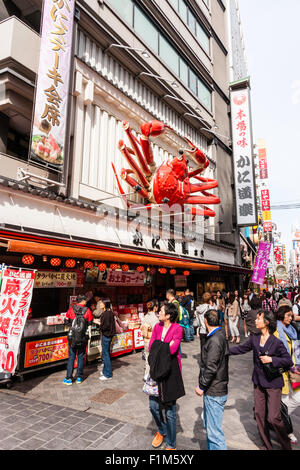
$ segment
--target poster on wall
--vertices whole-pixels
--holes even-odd
[[[2,277],[2,281],[0,295],[0,372],[7,372],[14,374],[17,364],[20,341],[22,336],[28,313],[31,301],[35,275],[34,271],[4,269]]]
[[[254,175],[253,147],[250,102],[250,91],[247,80],[245,84],[242,88],[233,89],[234,84],[231,85],[231,102],[232,136],[232,142],[234,166],[235,189],[236,195],[237,217],[237,226],[252,226],[257,225],[256,193]]]
[[[41,164],[59,172],[63,171],[65,155],[66,126],[67,120],[70,74],[73,28],[75,0],[44,0],[42,23],[41,44],[35,98],[29,160],[34,160]]]
[[[52,338],[34,341],[26,343],[25,352],[24,368],[27,368],[36,366],[40,366],[45,364],[68,359],[68,343],[67,336],[61,336],[63,337]]]

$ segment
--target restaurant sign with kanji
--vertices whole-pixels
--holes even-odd
[[[14,374],[17,364],[20,341],[22,336],[28,313],[31,301],[35,275],[34,271],[3,269],[0,297],[0,373],[7,372]]]
[[[231,90],[232,136],[232,142],[234,165],[234,172],[237,210],[237,225],[242,226],[250,226],[257,225],[256,194],[255,188],[254,175],[253,149],[251,122],[250,105],[250,96],[249,89],[245,87],[235,90]]]
[[[32,159],[55,170],[62,171],[64,163],[65,153],[66,125],[68,118],[68,104],[70,73],[73,28],[75,0],[44,0],[40,54],[35,98],[32,133],[29,159]]]

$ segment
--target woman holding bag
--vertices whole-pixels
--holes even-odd
[[[281,417],[281,406],[282,388],[284,384],[280,368],[288,370],[292,367],[293,363],[290,355],[280,340],[273,335],[276,329],[276,322],[273,313],[261,310],[257,313],[256,324],[256,328],[260,330],[260,334],[251,336],[246,343],[231,348],[229,354],[232,355],[238,355],[253,351],[254,368],[252,378],[254,386],[254,395],[255,417],[259,433],[263,443],[261,450],[272,450],[272,446],[269,431],[269,422],[275,432],[283,450],[291,450],[291,444],[284,424]]]
[[[300,388],[296,384],[300,385],[300,372],[297,374],[299,364],[297,364],[297,360],[299,360],[298,354],[294,354],[297,352],[297,346],[295,342],[297,339],[297,332],[291,324],[293,317],[293,312],[289,306],[281,306],[277,313],[277,329],[274,335],[282,341],[287,351],[291,355],[293,362],[293,367],[292,371],[283,372],[284,385],[282,389],[282,401],[287,405],[289,416],[300,404]],[[297,444],[297,438],[293,433],[289,433],[289,438],[292,444]]]
[[[152,334],[152,332],[155,326],[159,321],[157,316],[158,306],[154,301],[147,302],[147,313],[144,317],[141,327],[142,332],[144,340],[145,362],[145,366],[144,381],[146,381],[150,371],[150,367],[148,362],[149,350],[149,344]]]
[[[176,400],[185,395],[182,377],[181,373],[182,371],[180,349],[180,344],[183,334],[182,327],[176,321],[178,315],[178,311],[176,305],[167,302],[163,304],[159,313],[159,323],[155,325],[152,334],[149,345],[149,359],[151,375],[154,351],[160,350],[164,356],[158,355],[158,361],[162,370],[164,363],[169,370],[167,375],[160,381],[158,381],[159,396],[149,396],[149,405],[150,411],[157,425],[158,429],[152,442],[152,447],[157,448],[161,446],[166,436],[166,445],[165,450],[176,450]],[[165,419],[162,412],[165,411]]]

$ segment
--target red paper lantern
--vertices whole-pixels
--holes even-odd
[[[110,267],[111,270],[117,270],[119,267],[119,265],[117,264],[111,264]]]
[[[137,272],[144,272],[145,269],[144,266],[138,266],[137,268]]]
[[[33,264],[34,260],[34,256],[32,255],[24,255],[22,258],[22,263],[28,265],[29,265]]]
[[[94,265],[92,261],[85,261],[84,265],[84,269],[91,269],[95,266]]]
[[[74,268],[76,264],[76,261],[73,259],[67,259],[65,263],[65,266],[68,268]]]
[[[189,276],[190,274],[190,272],[188,271],[184,271],[183,274],[185,276]]]
[[[166,274],[167,273],[167,269],[165,268],[160,268],[159,271],[161,274]]]
[[[171,275],[176,275],[176,269],[171,269],[170,272]]]
[[[124,264],[124,266],[123,264],[121,268],[123,272],[125,272],[129,271],[129,266],[126,264]]]
[[[61,262],[61,259],[59,258],[51,258],[50,262],[51,266],[55,267],[60,266]]]
[[[107,268],[107,265],[104,263],[100,263],[98,267],[98,269],[100,272],[104,272]]]

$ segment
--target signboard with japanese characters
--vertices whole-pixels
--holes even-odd
[[[260,193],[260,200],[261,208],[260,206],[263,221],[264,223],[264,233],[268,233],[272,235],[271,209],[270,198],[270,194],[268,180],[268,169],[267,158],[266,143],[264,139],[259,139],[257,147],[258,147],[258,158],[260,173],[260,179],[259,183]],[[270,235],[268,240],[271,241]]]
[[[234,90],[231,90],[231,102],[232,124],[234,171],[237,209],[237,225],[242,226],[250,226],[257,225],[256,195],[254,179],[254,166],[252,148],[253,148],[251,123],[250,100],[249,88],[245,87]]]
[[[54,170],[63,171],[65,152],[66,124],[67,120],[71,56],[75,0],[44,0],[40,54],[33,120],[33,124],[29,159],[33,159]]]
[[[125,272],[119,271],[107,270],[107,275],[106,284],[110,286],[144,286],[145,282],[145,275],[144,273],[134,272]]]
[[[255,264],[253,271],[253,276],[252,274],[251,282],[258,284],[264,284],[264,281],[267,268],[270,256],[270,252],[271,250],[272,244],[267,242],[260,242],[258,250],[256,257]]]
[[[25,353],[24,368],[39,366],[50,363],[54,362],[68,359],[68,343],[67,336],[62,336],[62,337],[43,339],[30,342],[26,342]]]
[[[38,271],[36,274],[34,286],[36,288],[62,288],[77,287],[77,272],[65,272],[43,271]]]
[[[4,269],[2,277],[2,281],[0,295],[0,372],[5,372],[14,373],[17,365],[19,347],[31,301],[35,275],[34,271]]]

